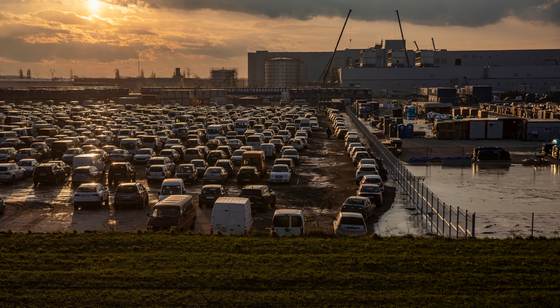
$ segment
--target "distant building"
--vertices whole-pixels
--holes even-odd
[[[8,78],[6,79],[0,79],[0,87],[5,89],[9,88],[16,89],[30,89],[36,87],[53,87],[70,86],[74,86],[74,79],[50,79],[28,78],[21,79],[17,78]]]

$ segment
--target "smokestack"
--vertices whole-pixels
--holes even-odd
[[[176,68],[175,71],[175,77],[181,77],[181,75],[180,68]]]

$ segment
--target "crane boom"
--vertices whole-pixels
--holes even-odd
[[[407,61],[407,65],[410,66],[410,64],[407,53],[405,42],[404,36],[401,24],[399,14],[397,9],[396,12],[398,19],[401,35],[403,43],[404,53],[405,51],[405,56]]]
[[[346,25],[349,17],[352,10],[350,9],[347,16],[341,32],[332,55],[331,56],[327,64],[320,77],[321,82],[321,86],[324,86],[325,84],[326,79],[330,70],[331,65],[333,60],[338,46]]]

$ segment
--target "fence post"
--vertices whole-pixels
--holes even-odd
[[[534,212],[532,213],[532,217],[531,232],[531,236],[533,236],[534,226]]]
[[[437,205],[436,208],[436,232],[439,236],[439,199],[436,198]],[[433,199],[433,193],[432,195],[432,201]]]
[[[458,205],[457,208],[457,218],[456,229],[457,233],[456,238],[459,238],[459,213],[460,209]]]
[[[443,203],[442,206],[442,236],[445,236],[445,203]]]
[[[466,210],[465,213],[465,237],[468,237],[468,210]]]
[[[449,213],[449,235],[451,238],[452,234],[452,208],[450,204],[449,208],[450,206]]]
[[[476,213],[473,213],[472,216],[472,237],[475,237],[475,225]]]

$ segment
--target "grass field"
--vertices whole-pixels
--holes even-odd
[[[560,305],[560,240],[543,238],[494,240],[488,239],[461,239],[397,237],[385,238],[296,237],[250,236],[252,237],[109,232],[111,233],[0,234],[0,306],[55,307],[190,306],[230,307],[235,306],[274,307],[373,306],[494,307],[556,307]]]

